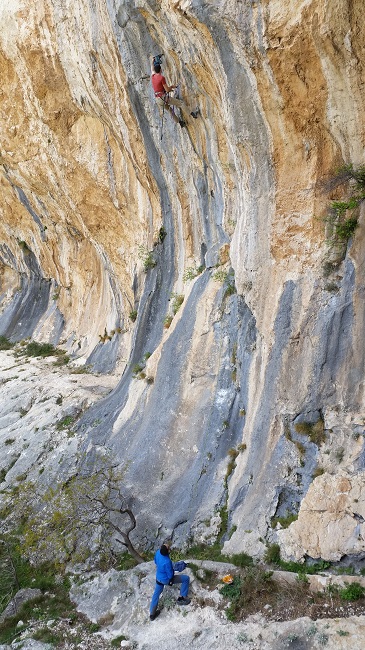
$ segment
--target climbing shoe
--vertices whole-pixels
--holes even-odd
[[[181,128],[186,127],[186,122],[184,120],[180,120],[179,123],[181,127]]]
[[[157,610],[154,614],[150,615],[150,620],[153,621],[158,617],[161,612],[159,611],[161,610]]]
[[[180,605],[186,605],[190,604],[191,600],[191,599],[185,597],[179,596],[177,600],[177,604]]]
[[[190,115],[195,119],[197,119],[199,113],[200,113],[199,109],[195,109],[197,110],[191,112]]]

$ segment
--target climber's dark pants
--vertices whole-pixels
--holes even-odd
[[[189,586],[190,579],[188,575],[183,574],[181,575],[175,575],[173,579],[173,584],[181,583],[180,596],[186,598],[188,594]],[[157,609],[159,598],[163,591],[166,585],[156,582],[156,587],[152,599],[150,607],[150,615],[154,615]]]

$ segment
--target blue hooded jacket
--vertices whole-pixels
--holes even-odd
[[[168,554],[164,556],[159,549],[155,554],[154,559],[157,568],[156,573],[156,580],[164,585],[168,585],[172,579],[174,575],[174,569],[173,564]]]

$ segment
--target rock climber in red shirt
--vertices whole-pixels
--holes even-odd
[[[175,122],[180,124],[181,127],[186,126],[186,122],[175,114],[171,106],[176,106],[184,112],[189,111],[183,100],[171,97],[168,94],[178,86],[174,85],[168,85],[166,79],[161,73],[161,65],[155,61],[155,57],[151,57],[151,79],[157,105],[161,108],[169,110],[169,111]],[[190,115],[196,119],[200,109],[191,112]]]

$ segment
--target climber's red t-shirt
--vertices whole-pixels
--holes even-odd
[[[159,96],[165,94],[164,84],[167,85],[165,77],[162,74],[158,73],[154,73],[152,76],[152,84],[155,94]]]

